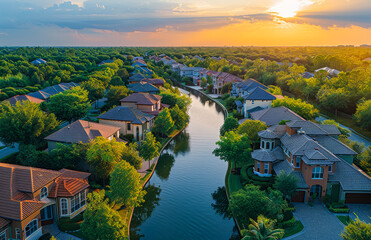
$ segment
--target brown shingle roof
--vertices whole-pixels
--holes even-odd
[[[134,93],[120,100],[120,102],[126,102],[135,103],[141,105],[153,105],[155,104],[162,99],[162,97],[158,95],[147,93]]]
[[[70,143],[86,143],[94,139],[99,136],[106,138],[110,137],[120,129],[120,127],[116,127],[114,126],[81,120],[77,120],[69,125],[46,137],[45,140],[52,141]]]
[[[19,220],[23,220],[41,208],[46,203],[32,198],[32,194],[46,185],[54,181],[53,186],[57,186],[57,182],[67,179],[66,184],[66,188],[71,194],[75,194],[80,191],[88,187],[89,185],[86,179],[90,174],[63,169],[60,172],[56,171],[10,164],[0,163],[0,218]]]
[[[7,101],[13,106],[19,101],[29,101],[35,103],[40,103],[44,102],[44,100],[27,95],[18,95],[14,96],[5,100],[4,101],[4,102]]]

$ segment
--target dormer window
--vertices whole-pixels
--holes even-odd
[[[48,195],[48,188],[47,187],[43,187],[41,190],[40,197],[40,199],[43,199],[47,197]]]

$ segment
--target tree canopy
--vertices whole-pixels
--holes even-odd
[[[271,107],[275,107],[284,106],[288,108],[296,113],[302,117],[306,119],[311,120],[315,119],[318,116],[319,112],[318,110],[314,108],[314,106],[305,102],[300,99],[297,99],[286,97],[283,99],[278,99],[273,101]]]
[[[224,122],[220,129],[220,135],[222,135],[222,136],[227,132],[232,131],[238,128],[239,127],[239,123],[237,119],[232,116],[228,117],[227,117]]]
[[[42,111],[39,107],[39,105],[28,101],[17,102],[15,106],[11,106],[8,102],[0,105],[0,138],[2,142],[8,143],[12,143],[16,142],[24,144],[36,144],[40,142],[43,138],[59,125],[59,123],[56,118],[54,114],[48,114]]]

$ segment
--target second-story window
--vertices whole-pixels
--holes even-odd
[[[48,188],[47,187],[43,187],[41,190],[40,195],[40,199],[43,199],[47,197],[48,195]]]
[[[322,167],[315,167],[312,171],[312,179],[323,179],[323,171],[324,171]]]
[[[328,172],[332,172],[332,165],[329,165],[328,168]]]
[[[296,163],[295,167],[298,168],[300,168],[301,156],[296,156]]]

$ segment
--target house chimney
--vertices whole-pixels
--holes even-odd
[[[319,150],[318,147],[313,148],[316,150]]]

